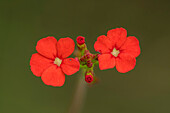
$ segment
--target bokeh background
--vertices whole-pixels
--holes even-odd
[[[117,72],[116,69],[112,69],[104,71],[99,70],[98,66],[95,67],[95,73],[100,81],[92,87],[88,87],[82,113],[170,113],[170,31],[170,0],[1,0],[0,3],[0,113],[66,113],[70,105],[77,82],[81,74],[77,73],[72,76],[67,77],[65,85],[61,88],[57,88],[44,85],[40,78],[34,76],[30,70],[29,62],[32,54],[36,52],[35,47],[38,40],[47,36],[55,36],[57,39],[65,37],[70,37],[75,40],[77,36],[81,35],[86,37],[86,42],[89,49],[92,53],[95,53],[93,46],[98,36],[106,34],[108,30],[119,27],[123,27],[128,30],[128,35],[136,36],[140,42],[141,50],[141,54],[137,59],[137,64],[134,70],[124,74]]]

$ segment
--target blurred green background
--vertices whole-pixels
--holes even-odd
[[[1,0],[0,3],[0,81],[0,113],[66,113],[70,105],[77,82],[78,78],[81,76],[79,72],[71,76],[67,77],[65,85],[61,88],[57,88],[44,85],[40,78],[34,76],[30,70],[29,62],[32,54],[36,52],[35,47],[38,40],[47,36],[55,36],[57,39],[68,36],[75,40],[78,35],[86,36],[86,42],[89,49],[92,53],[95,53],[93,46],[98,36],[106,34],[108,30],[118,27],[123,27],[128,30],[128,35],[136,36],[140,42],[141,50],[141,54],[137,59],[137,64],[134,70],[124,74],[117,72],[116,69],[112,69],[104,71],[99,70],[98,66],[95,67],[95,74],[100,80],[100,82],[92,87],[89,87],[87,93],[82,113],[170,113],[170,29],[170,1],[166,0],[94,0],[29,0]]]

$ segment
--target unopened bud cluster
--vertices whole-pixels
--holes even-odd
[[[85,38],[81,36],[78,36],[76,40],[77,42],[78,51],[76,51],[76,56],[77,58],[75,59],[79,60],[81,66],[84,67],[85,67],[86,70],[85,75],[85,81],[88,83],[93,83],[94,81],[94,74],[93,70],[94,64],[98,62],[98,54],[91,54],[87,48],[86,44],[85,43]]]

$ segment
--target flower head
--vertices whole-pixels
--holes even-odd
[[[100,52],[101,55],[98,58],[99,64],[99,68],[102,70],[116,67],[117,70],[122,73],[125,73],[131,70],[135,67],[136,63],[136,57],[139,56],[140,52],[140,49],[139,42],[136,37],[132,36],[127,37],[127,31],[123,28],[117,28],[115,29],[110,30],[107,32],[107,36],[103,35],[98,37],[97,41],[95,42],[94,47],[96,51]]]
[[[75,46],[74,41],[70,38],[62,38],[57,41],[54,37],[49,37],[39,40],[37,43],[36,49],[38,53],[33,54],[30,61],[31,70],[35,76],[41,77],[42,81],[47,85],[56,86],[61,86],[64,84],[65,80],[65,75],[63,74],[70,75],[71,75],[75,73],[79,70],[80,66],[79,62],[75,59],[71,58],[66,58],[69,56],[73,53]]]

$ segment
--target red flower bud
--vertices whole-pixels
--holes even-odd
[[[92,59],[97,60],[99,59],[97,58],[101,55],[100,54],[96,54],[92,56]]]
[[[89,59],[91,56],[88,52],[85,56],[86,59]]]
[[[79,36],[78,36],[76,40],[79,45],[81,45],[85,43],[85,37]]]
[[[85,75],[85,80],[87,83],[91,83],[93,80],[93,76],[91,75]]]
[[[90,60],[88,62],[87,60],[87,65],[90,69],[93,65],[93,64]]]

